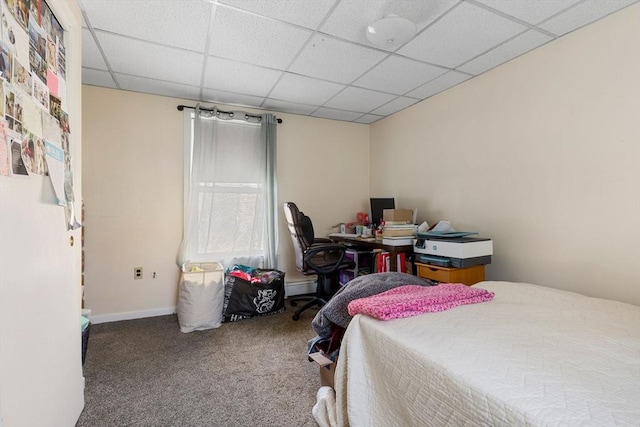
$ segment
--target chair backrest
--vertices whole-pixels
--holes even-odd
[[[295,203],[291,202],[284,203],[284,212],[294,249],[296,261],[296,268],[302,272],[307,272],[307,267],[304,261],[304,257],[305,251],[314,243],[314,232],[312,223],[309,217],[300,212]]]

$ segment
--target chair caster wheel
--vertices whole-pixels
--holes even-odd
[[[296,321],[300,319],[300,318],[299,314],[294,314],[292,317],[293,320]]]
[[[290,305],[293,307],[297,306],[297,302],[295,301],[290,301]]]

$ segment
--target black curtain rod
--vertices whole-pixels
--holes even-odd
[[[186,108],[195,110],[195,107],[183,105],[178,105],[177,108],[178,111],[182,111]],[[215,110],[212,108],[206,108],[200,107],[201,110],[213,112]],[[227,114],[231,112],[220,110],[216,110],[223,114]],[[248,116],[253,117],[261,117],[260,115],[256,115],[247,113]],[[282,119],[278,118],[277,119],[277,123],[282,123]]]

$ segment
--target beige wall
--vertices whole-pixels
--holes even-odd
[[[84,123],[84,182],[86,260],[85,265],[85,301],[96,321],[112,320],[170,313],[175,307],[179,274],[175,259],[182,235],[183,168],[183,115],[175,109],[178,104],[194,105],[192,101],[86,86],[83,93]],[[369,191],[369,126],[286,114],[278,114],[284,121],[278,128],[278,192],[280,206],[287,201],[293,201],[312,218],[318,234],[326,235],[334,224],[354,218],[356,211],[365,209]],[[286,272],[287,282],[306,279],[295,271],[291,245],[284,221],[280,218],[280,269]],[[144,279],[133,280],[133,267],[144,267]]]
[[[288,201],[295,202],[299,209],[312,219],[316,236],[325,236],[331,232],[340,231],[332,227],[338,223],[355,221],[357,211],[368,211],[369,185],[369,126],[338,121],[298,116],[286,117],[284,124],[278,127],[278,197],[281,205]],[[292,244],[284,218],[280,218],[280,268],[287,273],[287,282],[306,279],[296,271]]]
[[[488,270],[488,279],[530,282],[633,303],[640,304],[640,34],[639,4],[575,32],[373,125],[371,132],[371,188],[395,195],[404,204],[419,207],[419,218],[431,222],[447,218],[459,230],[478,231],[494,240],[494,259]]]
[[[81,230],[66,231],[64,207],[58,206],[48,177],[33,175],[24,179],[0,176],[0,425],[7,427],[40,426],[44,427],[73,426],[81,413],[84,403],[84,381],[81,363],[80,303],[81,299],[80,253]],[[67,106],[71,125],[70,152],[73,157],[75,208],[79,215],[81,208],[81,127],[82,123],[81,98],[81,32],[82,16],[76,1],[49,0],[48,3],[65,30],[67,69]],[[71,236],[78,243],[72,247],[69,243]]]
[[[83,155],[86,170],[83,176],[85,213],[85,303],[97,320],[103,314],[129,313],[129,317],[137,317],[143,313],[165,313],[175,306],[176,286],[179,275],[175,260],[182,233],[182,165],[183,151],[181,142],[183,133],[182,114],[176,110],[177,100],[128,92],[84,86],[83,95],[85,149]],[[143,280],[133,280],[134,267],[143,267]]]
[[[317,235],[326,235],[336,223],[354,219],[355,212],[368,209],[368,196],[395,196],[398,206],[419,208],[419,220],[450,219],[458,229],[478,231],[494,240],[495,256],[488,270],[488,279],[527,281],[640,304],[640,200],[640,132],[637,119],[640,115],[638,5],[556,41],[371,126],[285,114],[278,128],[278,204],[292,200],[313,219]],[[84,199],[86,207],[86,303],[98,319],[109,320],[168,313],[175,307],[178,277],[175,257],[182,233],[182,115],[174,107],[185,100],[84,86]],[[283,221],[280,217],[280,268],[287,273],[287,283],[305,280],[294,268],[291,244]],[[144,267],[144,280],[133,280],[133,267]]]

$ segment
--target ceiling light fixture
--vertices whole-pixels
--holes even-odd
[[[409,41],[417,34],[417,25],[408,19],[399,16],[394,13],[369,25],[366,32],[367,38],[373,45],[384,48],[395,48]]]

